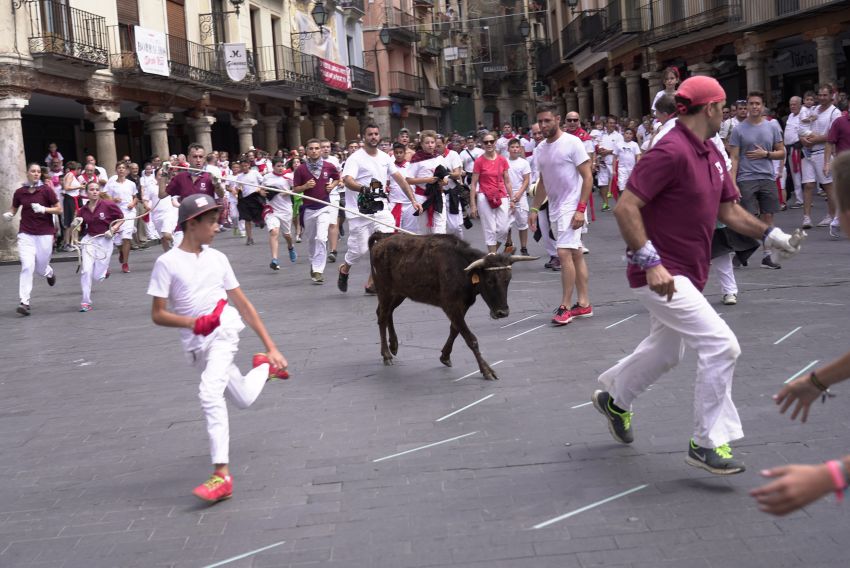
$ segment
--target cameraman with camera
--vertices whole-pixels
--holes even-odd
[[[384,189],[390,176],[396,181],[410,201],[415,211],[421,212],[422,208],[404,177],[398,170],[392,157],[378,150],[381,137],[379,129],[375,124],[367,124],[363,131],[364,146],[349,156],[345,163],[342,173],[343,182],[346,188],[346,203],[351,207],[355,202],[360,213],[393,226],[395,222],[387,202],[387,195]],[[368,218],[354,217],[349,220],[349,229],[348,246],[344,261],[339,267],[338,288],[343,292],[347,292],[349,273],[351,268],[364,254],[368,254],[368,240],[373,232],[393,232],[391,228],[372,221]],[[366,285],[366,293],[375,293],[370,275]]]

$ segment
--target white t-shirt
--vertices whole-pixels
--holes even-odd
[[[588,161],[589,157],[581,140],[574,136],[562,132],[558,138],[552,143],[545,140],[538,145],[535,151],[536,164],[545,186],[546,193],[549,199],[549,219],[554,221],[560,218],[563,213],[575,209],[581,193],[582,185],[582,179],[577,167]]]
[[[433,158],[413,163],[408,166],[407,173],[408,178],[412,178],[416,179],[434,177],[434,170],[440,165],[445,165],[444,157],[440,155],[437,155]],[[423,190],[425,189],[424,184],[416,186]]]
[[[400,203],[404,204],[409,203],[409,200],[399,185],[394,178],[390,177],[388,184],[389,184],[389,201],[391,204]],[[409,162],[404,161],[400,164],[394,162],[398,172],[405,178],[409,177],[408,172]]]
[[[342,172],[343,166],[339,160],[336,156],[331,154],[327,158],[323,158],[323,161],[327,162],[335,166],[338,171]],[[329,195],[338,195],[342,189],[342,184],[337,184],[334,188]]]
[[[226,256],[219,251],[205,246],[199,254],[187,252],[176,246],[157,258],[152,272],[147,294],[159,298],[167,298],[170,311],[180,316],[195,317],[211,313],[220,299],[227,299],[227,292],[240,286]],[[195,335],[191,329],[181,328],[180,333],[184,350],[191,351],[200,348],[208,337]],[[241,330],[244,326],[236,309],[228,306],[221,315],[221,325],[227,327],[235,327]]]
[[[496,140],[495,147],[496,152],[506,158],[509,158],[509,152],[508,148],[510,141],[515,138],[505,138],[503,135]]]
[[[520,139],[522,145],[525,152],[525,156],[528,157],[533,153],[535,146],[536,148],[536,143],[534,139],[522,137]]]
[[[104,186],[104,191],[114,200],[120,200],[117,204],[124,214],[125,219],[135,218],[135,207],[131,210],[126,209],[131,205],[133,199],[137,193],[137,189],[135,183],[127,179],[120,183],[115,179],[106,182],[108,183]]]
[[[522,158],[508,159],[509,168],[509,172],[512,188],[512,193],[514,193],[520,189],[525,176],[531,174],[531,167],[527,159]]]
[[[142,172],[139,177],[139,185],[141,190],[142,198],[146,201],[148,201],[151,208],[155,207],[159,200],[158,194],[159,192],[159,186],[155,175],[146,175]]]
[[[618,168],[630,172],[634,167],[637,161],[637,157],[641,152],[637,143],[633,141],[629,142],[624,141],[617,146],[614,154],[618,160]]]
[[[834,105],[830,105],[827,109],[821,110],[819,106],[814,108],[816,111],[815,119],[811,124],[811,133],[818,135],[827,135],[834,121],[841,116],[841,112]],[[825,144],[816,144],[811,147],[811,153],[818,153],[823,152],[825,148]]]
[[[800,112],[797,115],[791,114],[787,117],[784,133],[784,143],[787,148],[799,141]]]
[[[382,187],[386,187],[388,179],[398,171],[393,158],[384,152],[378,151],[374,157],[370,155],[362,148],[350,155],[347,159],[341,175],[342,180],[349,176],[356,180],[360,185],[369,186],[373,178],[380,181]],[[346,205],[352,204],[356,205],[359,193],[346,188]]]
[[[257,185],[261,185],[262,181],[261,176],[257,170],[252,169],[245,173],[241,173],[236,176],[237,186],[241,185],[242,197],[244,198],[258,191]]]
[[[291,191],[293,184],[293,172],[290,170],[286,170],[283,175],[278,175],[273,172],[266,174],[262,180],[262,184],[266,187]],[[292,214],[292,202],[290,194],[275,192],[268,192],[268,203],[276,214]]]
[[[660,125],[655,134],[651,138],[648,145],[648,149],[653,148],[658,142],[664,136],[673,128],[675,127],[677,120],[676,118],[669,118],[667,121]]]
[[[463,169],[463,163],[458,153],[452,150],[448,150],[443,157],[445,166],[450,172],[455,170],[457,168]],[[446,188],[449,189],[455,187],[456,185],[455,181],[449,178]]]
[[[624,142],[622,135],[616,131],[609,133],[605,130],[601,136],[599,142],[600,147],[610,150],[615,150],[618,146]],[[604,161],[609,166],[613,164],[613,155],[610,154],[604,157]]]
[[[484,150],[478,147],[475,147],[470,150],[465,148],[458,153],[463,163],[463,168],[466,173],[472,173],[473,171],[474,163],[477,158],[484,154]]]

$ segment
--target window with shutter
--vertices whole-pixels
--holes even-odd
[[[138,25],[139,21],[138,0],[117,0],[116,4],[117,6],[117,16],[119,24]]]
[[[188,65],[189,59],[188,46],[186,40],[186,26],[184,5],[182,0],[166,0],[167,13],[169,54],[171,61]]]

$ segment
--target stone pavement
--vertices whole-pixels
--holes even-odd
[[[850,421],[841,410],[847,388],[838,387],[839,398],[817,407],[805,426],[780,416],[770,398],[785,380],[815,360],[833,359],[850,345],[846,322],[849,242],[829,242],[825,229],[814,229],[802,255],[776,272],[752,266],[736,271],[742,292],[737,307],[719,306],[719,286],[713,277],[705,292],[737,333],[742,347],[734,391],[747,436],[734,446],[750,467],[744,474],[722,479],[683,463],[690,428],[695,361],[692,354],[635,403],[636,442],[628,448],[612,442],[603,419],[587,404],[598,374],[634,348],[647,332],[647,316],[625,286],[620,238],[611,215],[600,215],[587,238],[595,317],[555,329],[547,322],[559,296],[559,276],[537,262],[516,264],[510,291],[511,316],[492,321],[480,300],[467,319],[501,381],[483,382],[468,349],[458,339],[451,369],[437,360],[449,326],[442,312],[406,301],[395,313],[401,346],[395,367],[381,365],[374,298],[360,293],[367,267],[355,266],[348,295],[336,291],[334,264],[323,287],[310,285],[305,257],[272,274],[262,238],[253,248],[225,233],[214,244],[229,255],[242,284],[290,362],[293,378],[286,384],[271,384],[251,409],[230,411],[235,498],[207,508],[189,493],[209,472],[207,439],[197,397],[198,376],[185,364],[174,330],[152,326],[145,289],[156,251],[133,252],[129,276],[119,272],[94,290],[94,312],[78,314],[79,286],[72,263],[57,264],[58,286],[36,282],[31,318],[16,316],[18,267],[0,267],[3,294],[0,393],[0,566],[5,568],[178,566],[371,567],[455,566],[500,567],[749,567],[845,566],[849,511],[829,498],[782,520],[759,513],[748,494],[763,467],[796,462],[817,462],[849,452],[842,435]],[[246,369],[260,342],[246,329],[237,361]],[[788,231],[800,219],[798,211],[781,214],[777,222]],[[572,511],[574,515],[539,529],[531,528]],[[583,508],[628,491],[634,492],[588,509]],[[481,244],[480,227],[471,230],[471,241]],[[780,343],[774,343],[799,325],[801,329]]]

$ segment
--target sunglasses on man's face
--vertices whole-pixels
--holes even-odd
[[[495,141],[491,140],[486,140],[482,142],[485,145],[490,145],[495,144]]]
[[[566,122],[579,122],[579,119],[572,119],[568,118],[567,117]]]

